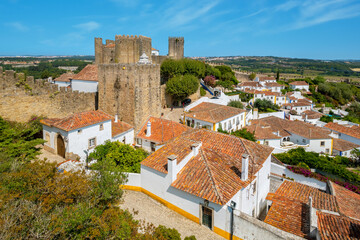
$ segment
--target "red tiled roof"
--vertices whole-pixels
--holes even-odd
[[[330,122],[324,126],[324,127],[332,130],[338,132],[351,136],[355,138],[359,138],[360,140],[360,127],[356,126],[351,127],[347,127],[336,123]]]
[[[360,221],[355,220],[345,217],[326,213],[317,211],[318,221],[318,229],[321,239],[326,240],[331,240],[346,239],[351,240],[360,239]]]
[[[189,112],[185,113],[185,117],[186,116],[190,118],[201,120],[212,123],[217,123],[221,121],[245,112],[247,110],[226,106],[212,103],[204,102],[190,109]]]
[[[278,136],[273,132],[277,132],[272,130],[271,126],[267,125],[256,124],[252,124],[252,125],[246,127],[246,128],[249,132],[253,133],[255,137],[257,140],[264,139],[280,139],[281,137],[282,136]]]
[[[115,43],[111,43],[105,46],[107,48],[114,48],[115,47]]]
[[[59,78],[54,79],[54,81],[69,82],[70,82],[70,79],[76,74],[72,73],[63,73],[63,74],[58,77]]]
[[[336,199],[339,206],[340,213],[348,217],[354,218],[360,220],[360,195],[349,190],[335,183],[331,182],[330,181],[331,188],[331,192]]]
[[[279,131],[280,136],[283,137],[287,137],[291,135],[285,130],[291,123],[291,121],[272,116],[270,116],[268,117],[250,121],[252,122],[250,126],[255,125],[265,126],[269,126],[270,127],[272,132],[277,132]]]
[[[245,82],[243,82],[239,84],[239,86],[246,87],[263,87],[259,82],[249,81]]]
[[[112,118],[112,137],[113,137],[117,136],[131,129],[133,129],[133,126],[125,122],[121,121],[115,122],[115,120],[116,119]]]
[[[154,48],[152,48],[152,51],[160,51]]]
[[[308,119],[316,119],[320,118],[325,114],[319,113],[321,112],[316,112],[311,110],[307,110],[301,113],[303,119],[307,118],[305,117],[306,115]]]
[[[89,64],[79,72],[79,73],[72,77],[72,79],[77,80],[94,81],[98,81],[98,69],[97,65],[95,65]]]
[[[360,146],[356,144],[345,140],[334,138],[333,139],[333,148],[339,151],[346,151],[351,150],[355,148],[359,148]]]
[[[191,130],[191,128],[190,128],[185,125],[172,121],[160,118],[152,117],[150,117],[143,125],[136,137],[139,138],[146,139],[150,141],[155,142],[159,144],[163,144],[186,131]],[[146,134],[147,124],[149,120],[151,123],[151,136],[147,137]]]
[[[309,201],[309,197],[311,196],[313,200],[313,207],[317,209],[327,210],[334,212],[338,212],[339,208],[337,203],[335,197],[329,194],[322,192],[316,188],[305,185],[300,183],[288,181],[284,181],[275,193],[275,195],[285,197],[291,200],[295,200],[307,204]]]
[[[303,81],[295,81],[288,84],[291,85],[297,85],[300,86],[298,85],[304,86],[304,85],[308,86],[309,84],[307,82]]]
[[[310,216],[309,208],[307,204],[294,200],[288,199],[290,198],[275,195],[271,195],[269,192],[267,199],[273,202],[267,215],[264,222],[269,224],[282,230],[296,235],[305,238],[307,237],[310,231],[310,227],[307,222]]]
[[[204,129],[197,129],[189,132],[185,132],[181,135],[170,141],[164,146],[142,161],[142,165],[156,170],[160,172],[167,173],[167,158],[171,155],[177,155],[177,165],[190,153],[192,144],[201,142],[202,144],[199,150],[199,154],[191,159],[189,161],[178,174],[176,179],[172,184],[173,187],[218,204],[224,205],[230,200],[232,196],[242,188],[248,185],[253,178],[254,180],[254,175],[262,166],[264,162],[271,153],[273,149],[270,147],[258,144],[247,140],[224,134]],[[249,164],[249,177],[247,181],[242,181],[238,173],[241,168],[242,156],[244,153],[248,154],[250,159]]]
[[[54,127],[67,131],[69,131],[77,129],[95,124],[107,121],[113,118],[109,115],[99,110],[95,111],[92,111],[77,113],[62,119],[55,118],[49,119],[43,119],[39,122],[50,127]]]
[[[306,101],[300,101],[298,102],[293,102],[284,104],[284,106],[298,107],[305,106],[311,106],[311,103]]]
[[[267,87],[281,87],[284,86],[280,84],[275,82],[269,82],[264,85]]]

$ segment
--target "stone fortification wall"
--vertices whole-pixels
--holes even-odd
[[[99,109],[100,109],[112,115],[118,114],[120,119],[135,126],[135,130],[138,130],[143,122],[147,119],[149,115],[159,117],[161,113],[161,101],[160,78],[160,66],[152,64],[141,65],[139,64],[100,64],[98,67],[99,71],[98,75],[99,83],[98,87],[99,93]]]
[[[170,58],[177,59],[182,59],[184,56],[184,37],[169,37],[169,41],[168,39],[169,44],[168,51],[168,55]]]
[[[95,60],[96,64],[121,63],[123,64],[128,63],[135,63],[139,61],[141,55],[145,52],[147,56],[151,56],[151,38],[143,36],[116,35],[114,40],[106,40],[106,44],[103,44],[102,38],[95,38]]]
[[[32,115],[41,115],[52,118],[61,118],[77,112],[95,110],[96,94],[94,93],[81,93],[62,87],[59,90],[57,85],[38,79],[34,80],[33,76],[25,77],[23,73],[16,73],[11,70],[7,70],[4,74],[0,66],[0,94],[1,98],[0,103],[0,116],[8,120],[23,122],[28,121]]]

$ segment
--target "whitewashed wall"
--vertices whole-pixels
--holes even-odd
[[[56,81],[54,81],[54,84],[58,85],[59,90],[60,88],[61,87],[68,87],[70,84],[70,82]]]
[[[277,112],[263,113],[259,114],[259,119],[264,118],[271,116],[277,117],[281,119],[285,119],[285,112],[279,111],[281,112]]]
[[[77,90],[80,92],[97,92],[98,90],[98,82],[96,81],[89,81],[73,79],[72,78],[71,83],[72,90]]]
[[[138,187],[141,187],[141,174],[137,173],[125,173],[127,176],[128,181],[123,185]]]
[[[124,138],[125,140],[125,144],[133,145],[134,143],[134,129],[131,129],[118,135],[113,138],[112,137],[112,141],[115,141],[124,142]]]

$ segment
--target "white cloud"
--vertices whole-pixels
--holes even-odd
[[[5,23],[6,26],[11,27],[18,31],[23,32],[25,32],[29,30],[29,28],[20,22],[8,22],[10,23]]]
[[[83,31],[90,32],[99,28],[100,26],[100,24],[94,21],[89,21],[89,22],[78,24],[74,26],[74,27],[79,29]]]

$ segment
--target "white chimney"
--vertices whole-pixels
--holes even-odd
[[[152,122],[148,121],[147,126],[146,135],[147,137],[151,136],[151,123]]]
[[[193,156],[195,156],[199,153],[199,149],[201,145],[201,143],[195,143],[191,145],[192,153],[193,151]]]
[[[247,154],[243,154],[242,157],[242,164],[241,179],[242,181],[246,181],[248,179],[248,175],[249,159],[249,155]]]
[[[113,122],[117,123],[118,121],[118,115],[116,113],[115,117],[115,121]]]
[[[258,110],[259,109],[255,108],[253,110],[253,119],[255,119],[255,120],[259,118]]]
[[[177,162],[177,156],[175,155],[172,155],[168,156],[168,161],[167,166],[168,174],[172,183],[173,182],[176,180],[177,174],[176,170]]]

